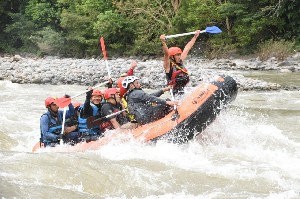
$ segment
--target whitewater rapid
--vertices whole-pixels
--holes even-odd
[[[39,138],[39,118],[46,110],[44,106],[44,99],[48,96],[62,96],[66,94],[74,95],[85,90],[83,86],[18,84],[0,80],[0,197],[5,198],[137,198],[270,198],[300,198],[300,136],[299,132],[300,116],[300,91],[252,92],[240,92],[230,109],[223,111],[211,125],[191,143],[180,145],[176,145],[160,141],[155,145],[133,141],[122,143],[117,140],[95,151],[79,152],[70,152],[66,146],[64,152],[58,152],[51,149],[35,154],[30,153],[32,148]],[[75,100],[84,100],[84,96]]]

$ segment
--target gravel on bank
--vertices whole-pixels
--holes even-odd
[[[4,55],[0,57],[0,80],[8,80],[15,83],[26,84],[50,84],[54,85],[69,84],[92,86],[99,82],[103,82],[107,80],[107,70],[104,60],[98,59],[85,59],[61,58],[50,56],[42,58],[24,57],[19,55],[11,56]],[[212,60],[190,58],[186,60],[186,65],[189,71],[191,77],[190,86],[195,86],[201,81],[205,81],[219,74],[231,75],[237,82],[240,90],[278,90],[283,89],[282,85],[257,79],[246,78],[242,75],[234,73],[232,71],[258,71],[256,70],[264,71],[275,70],[282,73],[287,73],[300,72],[300,53],[298,53],[279,63],[274,57],[264,62],[259,61],[257,58],[247,59],[233,59],[235,58]],[[162,60],[130,57],[131,58],[116,58],[108,60],[108,62],[112,78],[116,82],[121,73],[126,73],[129,68],[132,61],[137,59],[138,65],[135,71],[135,75],[141,78],[141,82],[145,88],[156,89],[164,87],[166,83]],[[289,90],[300,90],[300,84],[298,88],[283,88]]]

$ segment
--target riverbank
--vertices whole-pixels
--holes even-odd
[[[15,83],[26,84],[50,84],[55,85],[70,84],[91,86],[107,80],[107,70],[104,60],[94,59],[78,59],[70,58],[46,57],[42,58],[24,57],[18,55],[13,56],[0,56],[0,80],[8,80]],[[237,71],[278,71],[278,73],[300,73],[300,52],[280,62],[273,58],[263,62],[259,61],[257,58],[245,59],[234,59],[236,58],[212,60],[191,58],[186,60],[186,65],[189,71],[191,77],[190,86],[196,86],[200,81],[204,81],[219,74],[224,74],[232,76],[237,82],[240,90],[278,90],[282,89],[289,90],[300,90],[300,86],[284,87],[277,83],[263,81],[265,80],[248,78],[238,73]],[[156,89],[165,86],[165,75],[163,69],[161,60],[131,57],[129,58],[115,58],[108,60],[108,62],[112,78],[116,82],[120,75],[129,69],[132,60],[137,60],[138,65],[134,72],[136,76],[141,77],[141,81],[145,88]]]

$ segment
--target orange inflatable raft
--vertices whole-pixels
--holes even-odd
[[[180,101],[180,106],[177,107],[177,112],[174,110],[163,118],[151,123],[144,125],[132,130],[125,130],[121,132],[116,132],[114,135],[110,134],[103,137],[96,141],[85,142],[79,143],[71,147],[73,151],[78,151],[95,150],[106,144],[116,138],[120,134],[126,134],[142,142],[154,142],[161,139],[175,143],[183,143],[187,142],[203,131],[210,123],[212,123],[221,110],[225,108],[229,103],[235,99],[238,90],[236,82],[232,77],[228,76],[223,77],[219,76],[213,81],[209,83],[202,83],[186,94]],[[40,143],[37,143],[32,150],[34,152],[41,148]]]

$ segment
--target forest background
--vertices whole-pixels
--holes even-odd
[[[192,52],[198,56],[204,56],[208,58],[217,58],[227,56],[232,52],[244,55],[257,53],[261,59],[267,59],[271,56],[283,59],[290,54],[299,50],[300,42],[300,0],[1,0],[0,15],[0,53],[31,53],[39,56],[48,55],[79,58],[94,57],[99,55],[99,36],[105,37],[106,48],[109,56],[162,55],[161,43],[159,37],[162,34],[170,35],[204,29],[209,26],[217,26],[224,32],[221,34],[202,34],[197,41],[195,49],[201,49]],[[186,36],[168,40],[168,46],[174,45],[182,47],[192,36]]]

